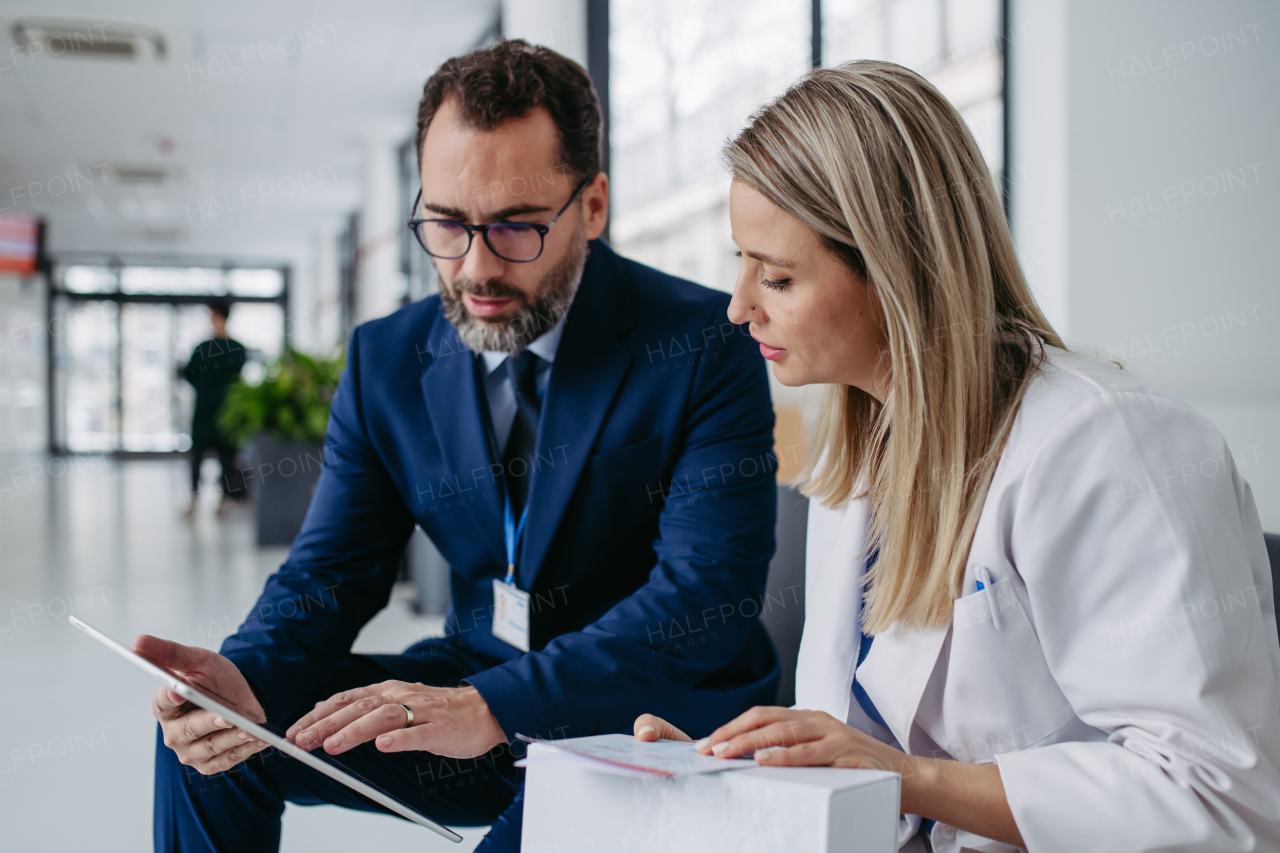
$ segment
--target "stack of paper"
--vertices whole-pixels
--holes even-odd
[[[641,742],[628,735],[614,734],[555,740],[531,738],[517,734],[518,738],[528,743],[538,743],[555,748],[582,760],[583,766],[593,770],[627,776],[672,778],[756,767],[756,761],[749,759],[723,759],[701,755],[691,742],[664,740],[652,742]],[[525,766],[523,761],[516,766]]]

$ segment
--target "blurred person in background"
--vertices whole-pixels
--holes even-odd
[[[208,302],[213,335],[194,348],[190,360],[179,372],[196,390],[196,400],[191,429],[192,445],[190,453],[191,473],[191,494],[184,518],[193,519],[198,505],[202,462],[208,450],[216,452],[221,468],[220,482],[222,493],[217,513],[222,516],[232,500],[243,500],[245,493],[244,478],[235,461],[238,448],[219,427],[218,418],[228,387],[238,379],[248,356],[245,346],[227,334],[227,323],[232,306],[231,300],[221,299]]]

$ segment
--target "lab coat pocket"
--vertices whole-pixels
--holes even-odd
[[[991,762],[996,754],[1022,749],[1045,738],[1076,716],[1052,675],[1027,613],[1026,589],[1006,577],[987,588],[955,600],[954,614],[942,707],[948,744],[938,744],[959,761]]]

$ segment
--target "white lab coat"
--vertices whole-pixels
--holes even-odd
[[[825,711],[916,754],[997,764],[1013,815],[1030,851],[1280,851],[1280,657],[1268,560],[1253,496],[1217,430],[1195,411],[1111,365],[1054,349],[1025,397],[985,501],[950,626],[922,633],[893,629],[878,636],[857,676],[891,731],[870,723],[850,693],[860,639],[860,555],[867,536],[868,501],[860,498],[837,510],[811,504],[807,548],[806,619],[797,672],[797,707]],[[1014,848],[938,823],[930,835],[937,851],[1008,851]],[[905,818],[900,841],[914,846],[918,818]],[[976,575],[994,582],[976,592]]]

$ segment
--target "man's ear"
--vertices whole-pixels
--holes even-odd
[[[582,206],[587,239],[596,239],[602,234],[607,220],[609,208],[609,182],[608,177],[604,172],[600,172],[588,186],[582,191]]]

